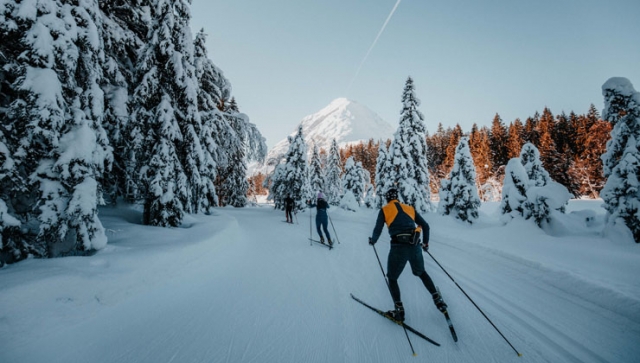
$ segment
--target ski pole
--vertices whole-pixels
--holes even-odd
[[[328,216],[329,218],[329,220],[332,226],[333,232],[334,230],[334,234],[336,237],[336,241],[337,239],[338,244],[340,244],[339,237],[338,239],[337,233],[333,224],[332,220],[330,216]]]
[[[312,246],[312,210],[310,206],[309,205],[309,209],[310,223],[310,236],[309,238],[310,242],[310,246]]]
[[[391,289],[386,275],[385,275],[383,267],[374,244],[372,244],[372,246],[376,256],[378,262],[382,273],[391,296],[393,301],[393,297],[391,294]],[[402,325],[405,333],[405,334],[413,354],[413,356],[417,356],[417,354],[414,349],[406,328],[403,323]],[[394,302],[394,309],[395,307],[395,300]]]
[[[493,327],[502,337],[517,354],[520,358],[522,355],[509,341],[495,325],[487,316],[478,306],[474,301],[462,288],[453,278],[443,267],[433,256],[430,252],[426,251],[427,253],[454,283],[470,301]]]

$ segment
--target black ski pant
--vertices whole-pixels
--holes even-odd
[[[424,261],[421,249],[419,244],[414,245],[406,244],[391,244],[387,264],[387,275],[389,282],[390,291],[394,302],[401,302],[401,295],[397,279],[398,280],[407,262],[409,262],[413,274],[420,278],[427,290],[432,294],[437,292],[436,288],[432,280],[424,268]]]

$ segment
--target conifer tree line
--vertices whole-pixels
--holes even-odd
[[[489,126],[474,125],[467,133],[458,125],[445,129],[441,123],[436,126],[434,131],[426,134],[428,169],[431,176],[431,192],[436,194],[440,187],[440,181],[447,178],[453,167],[456,148],[463,137],[467,137],[472,157],[477,169],[476,181],[478,185],[481,201],[496,201],[500,199],[500,192],[506,165],[510,158],[518,157],[525,143],[530,143],[538,148],[543,165],[549,171],[552,178],[568,188],[575,197],[598,198],[605,182],[602,162],[600,157],[605,151],[606,142],[610,139],[611,123],[602,119],[593,103],[586,114],[578,114],[574,113],[555,115],[546,107],[541,114],[537,112],[523,123],[518,119],[506,125],[497,113]],[[373,176],[381,142],[371,139],[366,142],[362,142],[344,147],[340,151],[342,160],[352,157],[363,165]],[[388,148],[391,140],[381,141]]]
[[[140,204],[143,208],[143,224],[159,226],[180,226],[185,213],[207,212],[217,205],[244,206],[247,202],[246,161],[263,159],[266,152],[265,140],[246,115],[241,113],[231,93],[231,84],[209,58],[203,30],[193,36],[190,27],[190,0],[130,0],[96,1],[45,0],[33,1],[5,0],[0,3],[0,144],[0,266],[32,256],[49,257],[91,253],[107,244],[107,237],[98,216],[98,204],[121,202]]]
[[[391,188],[397,189],[400,201],[412,205],[421,212],[436,212],[431,195],[437,191],[439,198],[437,213],[449,215],[471,224],[477,219],[481,201],[500,201],[501,220],[505,223],[517,218],[531,220],[544,229],[559,213],[563,213],[570,198],[583,196],[603,198],[607,212],[607,230],[626,235],[640,243],[640,190],[637,186],[640,172],[640,95],[626,78],[612,78],[603,85],[605,104],[603,119],[592,104],[587,114],[579,115],[574,113],[555,115],[547,108],[522,122],[518,119],[506,126],[497,113],[490,127],[473,126],[468,134],[458,125],[445,131],[441,123],[433,135],[428,134],[412,80],[409,76],[402,95],[403,106],[398,127],[392,140],[363,142],[339,150],[334,139],[328,155],[314,147],[311,162],[307,163],[306,144],[301,126],[295,137],[291,138],[288,152],[264,183],[276,208],[283,208],[282,202],[287,195],[299,201],[297,210],[305,208],[301,201],[313,198],[316,192],[325,191],[329,203],[353,211],[357,206],[380,207],[385,203],[384,193]]]

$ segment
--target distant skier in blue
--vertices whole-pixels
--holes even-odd
[[[327,209],[329,208],[329,204],[327,202],[324,198],[324,194],[320,191],[318,194],[316,203],[312,203],[308,199],[307,203],[309,207],[316,207],[317,211],[316,218],[316,226],[318,234],[320,237],[320,242],[324,244],[325,242],[321,229],[322,228],[327,237],[328,242],[329,246],[334,246],[332,241],[328,229],[328,220]]]

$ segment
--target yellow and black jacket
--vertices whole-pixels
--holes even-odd
[[[372,236],[374,244],[378,239],[385,223],[388,227],[389,233],[393,240],[396,235],[407,233],[419,232],[421,226],[423,233],[423,243],[428,243],[429,239],[429,225],[413,207],[401,203],[397,200],[393,200],[384,206],[380,210]],[[416,223],[420,227],[416,229]]]

